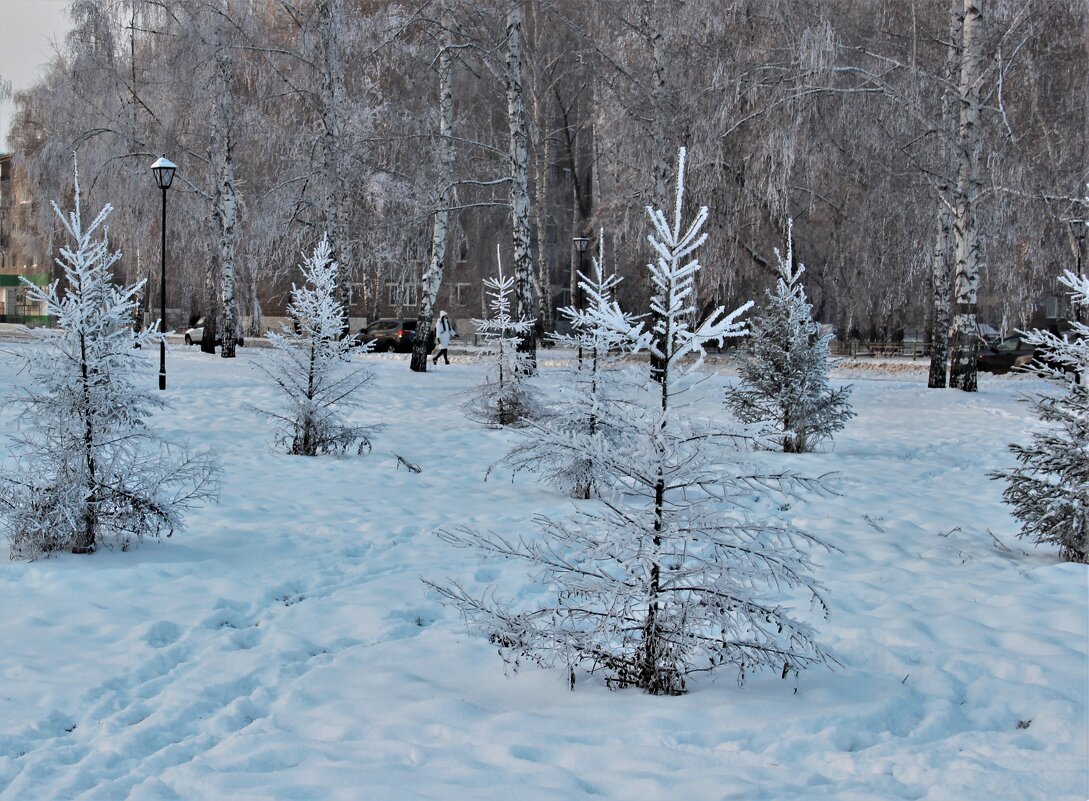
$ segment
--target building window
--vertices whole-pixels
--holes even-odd
[[[473,299],[472,296],[472,285],[467,283],[459,283],[453,285],[451,294],[452,302],[452,306],[461,307],[469,305]]]
[[[415,284],[399,284],[387,283],[388,305],[392,307],[407,306],[416,306],[418,302],[418,286]]]

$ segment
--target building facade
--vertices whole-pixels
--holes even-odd
[[[25,235],[31,201],[25,192],[21,191],[15,173],[13,160],[11,154],[0,154],[0,323],[15,323],[27,325],[47,325],[49,321],[43,303],[30,298],[26,281],[41,287],[48,284],[50,275],[49,265],[40,263],[44,257],[24,245],[30,238]]]

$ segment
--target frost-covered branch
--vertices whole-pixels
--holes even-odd
[[[371,447],[370,438],[378,427],[355,424],[344,419],[344,412],[360,405],[357,391],[374,377],[370,372],[351,365],[352,339],[340,337],[344,310],[337,298],[338,264],[333,260],[329,239],[323,238],[310,256],[304,258],[302,269],[306,285],[293,287],[289,313],[297,326],[267,333],[274,352],[269,365],[257,363],[279,391],[281,406],[275,410],[257,410],[277,423],[277,441],[292,454],[311,456],[324,453],[368,452]]]

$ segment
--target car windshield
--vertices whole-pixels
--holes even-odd
[[[1018,337],[1011,337],[1003,340],[995,346],[995,350],[1000,351],[1011,351],[1019,349],[1020,341]]]
[[[379,320],[369,325],[366,330],[368,332],[395,330],[400,327],[399,321],[393,320]]]

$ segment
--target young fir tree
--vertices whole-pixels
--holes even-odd
[[[614,292],[622,277],[604,274],[601,255],[604,251],[603,231],[599,236],[599,257],[592,260],[593,276],[578,274],[581,287],[586,296],[588,308],[564,307],[559,313],[570,322],[571,334],[553,334],[552,340],[563,347],[576,348],[584,355],[553,382],[558,391],[555,402],[526,427],[522,441],[501,461],[516,471],[527,470],[536,474],[565,494],[585,499],[610,482],[590,454],[618,441],[626,428],[623,402],[625,381],[618,371],[619,360],[627,353],[627,334],[594,324],[595,318],[608,314],[623,320],[629,329],[635,320],[622,312],[614,299]]]
[[[1027,333],[1023,339],[1037,347],[1037,355],[1028,369],[1062,387],[1060,395],[1041,395],[1033,400],[1034,411],[1048,427],[1033,434],[1028,445],[1010,444],[1011,449],[1021,466],[992,473],[992,477],[1008,482],[1003,497],[1013,508],[1013,514],[1022,524],[1021,536],[1042,543],[1058,545],[1061,558],[1072,562],[1089,563],[1089,325],[1075,321],[1065,338],[1040,330]],[[1070,289],[1075,306],[1089,310],[1089,277],[1067,271],[1059,280]]]
[[[850,387],[832,389],[828,383],[830,333],[821,334],[801,282],[804,265],[793,266],[792,221],[788,225],[787,250],[785,257],[775,248],[779,275],[775,291],[767,293],[766,307],[752,321],[751,337],[737,354],[741,385],[726,392],[726,405],[743,423],[768,423],[777,434],[785,453],[805,453],[843,427],[854,414],[849,405]]]
[[[159,340],[158,326],[133,332],[132,324],[143,282],[116,287],[110,271],[121,255],[110,251],[104,222],[112,210],[108,204],[88,226],[82,218],[80,187],[75,171],[75,210],[66,216],[54,202],[53,206],[69,241],[57,261],[64,278],[42,289],[27,283],[28,295],[44,303],[57,329],[32,331],[37,343],[27,357],[31,379],[17,400],[23,407],[24,431],[15,437],[15,467],[0,474],[0,519],[10,540],[12,555],[31,558],[60,550],[89,554],[105,543],[126,547],[145,537],[168,536],[182,524],[182,511],[195,502],[216,495],[217,470],[207,454],[193,454],[158,437],[148,423],[152,413],[166,405],[151,389],[144,347]]]
[[[270,365],[258,364],[279,390],[283,405],[279,411],[258,410],[278,423],[277,442],[287,448],[290,454],[310,456],[328,453],[344,453],[354,447],[359,455],[371,449],[370,437],[376,430],[376,426],[361,426],[345,421],[344,412],[360,406],[356,391],[373,378],[373,373],[351,365],[352,339],[341,336],[345,314],[337,295],[338,264],[332,259],[330,242],[326,236],[316,247],[311,256],[305,257],[301,266],[306,285],[293,287],[289,313],[296,325],[295,329],[284,326],[279,333],[270,331],[267,335],[274,351]]]
[[[478,333],[494,350],[488,366],[485,383],[471,392],[465,408],[472,419],[492,425],[505,426],[523,424],[535,415],[535,407],[529,389],[527,380],[533,368],[531,354],[518,351],[518,345],[532,330],[533,322],[524,318],[514,319],[511,312],[511,303],[515,281],[513,277],[504,277],[502,264],[497,246],[497,277],[483,280],[490,299],[491,318],[472,320]]]
[[[595,312],[593,325],[625,336],[632,349],[644,349],[659,359],[661,382],[647,382],[643,373],[630,372],[634,404],[626,411],[630,421],[620,442],[568,440],[560,445],[576,453],[585,447],[594,464],[609,475],[613,494],[566,521],[538,518],[539,535],[529,538],[465,529],[439,532],[447,543],[525,562],[555,592],[548,604],[517,610],[487,595],[477,598],[457,583],[431,586],[495,643],[506,660],[517,667],[524,657],[542,666],[563,667],[573,685],[577,669],[604,672],[609,687],[635,686],[653,694],[681,694],[691,674],[733,665],[741,678],[765,667],[786,674],[829,659],[808,625],[795,619],[782,602],[782,593],[800,589],[824,610],[818,587],[807,575],[806,550],[822,544],[783,520],[749,516],[756,495],[766,500],[816,484],[790,475],[769,475],[741,463],[721,432],[708,430],[691,412],[702,382],[699,369],[705,345],[744,333],[738,317],[750,304],[726,315],[721,307],[694,328],[691,299],[699,264],[691,255],[705,238],[699,232],[708,214],[705,207],[687,229],[681,222],[684,153],[682,149],[674,220],[649,209],[657,260],[648,266],[654,288],[654,325],[648,332],[614,309]]]

